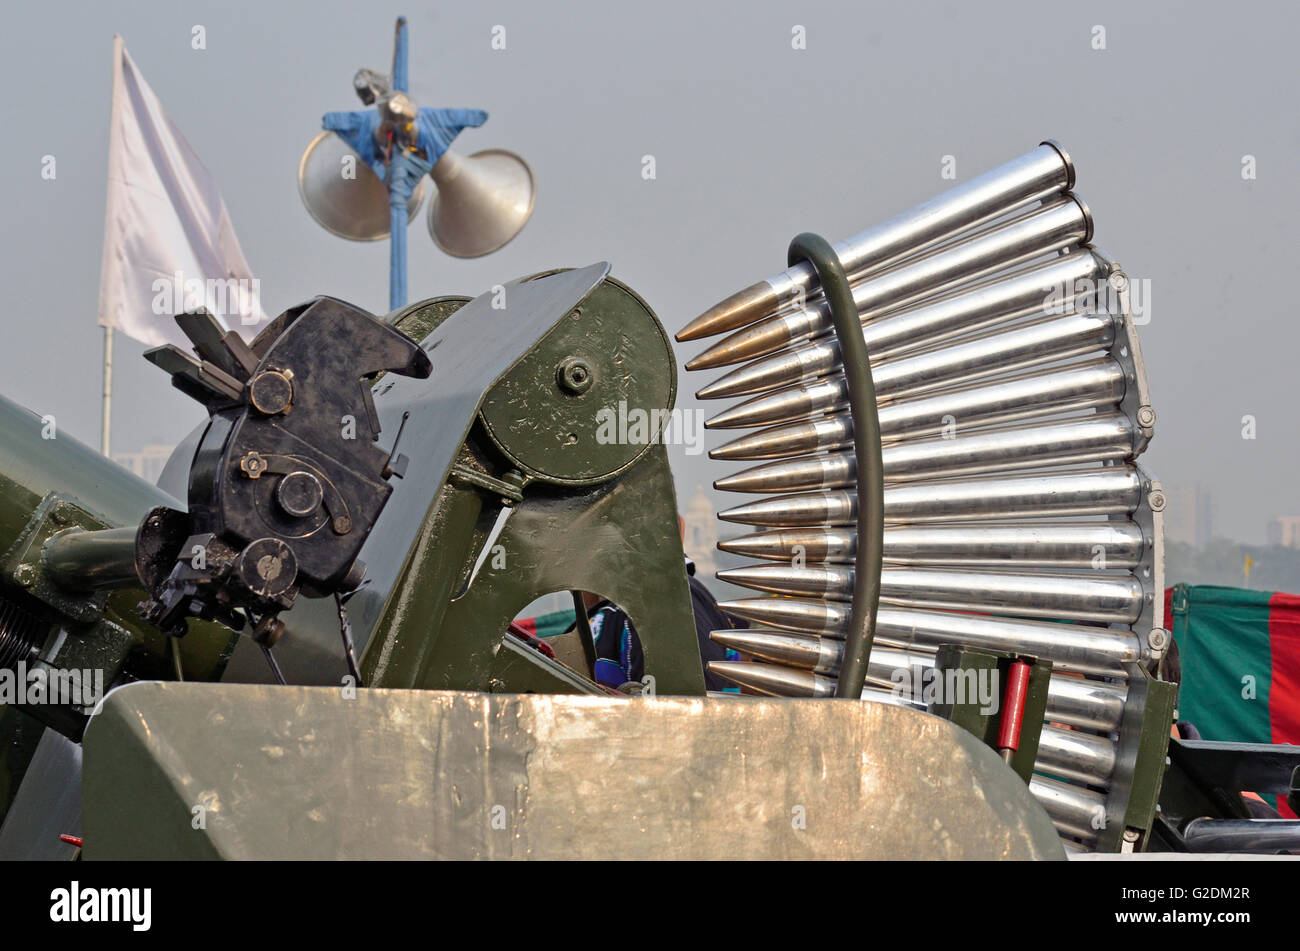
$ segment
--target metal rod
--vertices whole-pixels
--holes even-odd
[[[1011,662],[1000,713],[1000,720],[998,728],[997,748],[1006,763],[1010,764],[1019,747],[1030,673],[1030,665],[1022,659],[1017,658]]]
[[[341,638],[344,650],[345,660],[356,687],[363,687],[364,685],[355,654],[354,644],[350,622],[346,607],[346,598],[339,592],[335,590],[334,595],[339,621]]]
[[[586,604],[581,591],[572,589],[571,594],[575,612],[575,627],[589,671],[594,678],[597,659],[597,653],[588,617]]]
[[[169,651],[173,662],[173,666],[176,682],[184,682],[184,677],[183,666],[180,651],[180,638],[172,636],[167,636]]]
[[[272,649],[264,644],[259,644],[274,678],[277,684],[283,686],[288,684],[280,667],[273,654]]]
[[[787,252],[790,265],[806,262],[813,267],[826,295],[839,345],[846,359],[846,377],[854,434],[858,509],[863,514],[857,526],[856,570],[842,671],[834,693],[837,698],[859,698],[867,676],[880,594],[884,510],[881,447],[876,395],[868,353],[849,284],[836,253],[823,238],[806,232],[795,237]]]
[[[406,17],[399,17],[396,22],[395,29],[395,39],[392,72],[392,88],[396,91],[409,92],[409,43]]]
[[[77,591],[119,588],[141,588],[142,583],[136,571],[135,558],[136,526],[93,531],[73,529],[54,536],[44,544],[41,554],[42,568],[62,587]]]
[[[1300,819],[1227,819],[1197,818],[1188,823],[1182,832],[1184,843],[1190,852],[1223,852],[1269,854],[1300,851]]]
[[[389,163],[387,185],[389,197],[390,227],[390,311],[395,311],[405,306],[407,298],[407,254],[406,247],[408,216],[407,210],[410,190],[405,184],[404,166],[410,161],[401,143],[394,142]]]
[[[104,352],[101,431],[101,454],[110,458],[111,440],[111,406],[112,384],[113,344],[113,326],[104,326]]]
[[[1027,153],[836,244],[834,249],[846,271],[854,278],[889,265],[959,234],[980,226],[1023,205],[1050,197],[1074,186],[1074,167],[1067,153],[1056,143],[1046,142]],[[676,336],[679,341],[697,339],[743,326],[770,314],[788,300],[811,296],[818,284],[815,269],[803,261],[728,298],[694,320]]]
[[[396,138],[392,141],[386,185],[388,192],[390,220],[390,312],[404,307],[407,301],[407,245],[408,203],[414,183],[408,180],[405,167],[410,159],[403,145]],[[392,74],[393,91],[407,93],[409,85],[409,44],[406,18],[400,16],[396,22]]]

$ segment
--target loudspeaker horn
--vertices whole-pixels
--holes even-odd
[[[454,256],[468,258],[483,256],[501,248],[518,234],[531,216],[536,194],[535,180],[531,168],[521,157],[507,150],[489,149],[466,157],[448,149],[430,172],[437,188],[428,212],[428,225],[431,236],[443,251]]]
[[[348,144],[333,131],[323,131],[312,140],[300,160],[298,179],[300,195],[309,213],[320,225],[337,236],[356,241],[373,241],[389,237],[388,193],[385,184]],[[426,182],[421,180],[408,201],[408,222],[416,216],[426,190]],[[354,161],[344,163],[349,156]]]

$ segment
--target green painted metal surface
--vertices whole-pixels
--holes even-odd
[[[581,485],[605,481],[631,465],[657,438],[674,403],[676,388],[675,362],[668,336],[647,304],[627,286],[609,277],[551,331],[489,393],[480,412],[485,430],[495,445],[525,474],[554,484]]]
[[[1159,800],[1167,769],[1167,754],[1178,695],[1178,685],[1153,679],[1133,664],[1129,678],[1129,695],[1119,733],[1121,741],[1117,749],[1115,775],[1111,785],[1116,792],[1107,803],[1106,826],[1098,835],[1098,851],[1119,851],[1127,847],[1124,838],[1125,832],[1136,836],[1135,851],[1147,851],[1153,843],[1152,831],[1157,819]]]
[[[91,599],[59,589],[42,573],[39,555],[40,543],[51,535],[77,525],[88,528],[134,526],[153,505],[180,505],[166,494],[62,431],[54,418],[40,416],[0,396],[0,562],[4,567],[0,598],[36,616],[45,627],[48,644],[65,631],[56,655],[47,651],[60,666],[103,670],[106,684],[128,664],[134,677],[174,677],[171,648],[163,634],[140,620],[136,606],[145,596],[139,589],[124,589]],[[0,740],[5,746],[0,762],[0,821],[27,766],[42,728],[28,713],[0,708]],[[185,676],[209,680],[220,676],[238,635],[218,625],[198,622],[178,645]],[[53,707],[36,712],[66,731],[81,728]],[[60,521],[55,517],[60,501],[64,503]]]
[[[88,731],[85,743],[85,859],[376,859],[1065,859],[1056,831],[1027,788],[986,745],[950,722],[913,710],[873,702],[745,698],[619,698],[362,689],[350,697],[337,688],[152,683],[115,691]]]
[[[666,333],[644,300],[608,276],[552,326],[485,394],[477,421],[469,429],[423,521],[363,650],[362,669],[366,682],[376,686],[507,690],[576,689],[569,675],[554,676],[556,665],[535,652],[502,651],[506,626],[532,599],[554,591],[584,590],[609,598],[629,612],[643,644],[647,672],[661,694],[699,695],[704,687],[677,523],[676,497],[665,449],[657,437],[671,410],[676,389],[675,363]],[[441,298],[409,306],[390,318],[402,332],[427,338],[465,305],[464,298]],[[618,418],[641,410],[655,425],[638,439],[618,439]],[[585,385],[575,389],[562,372],[578,358],[589,372]],[[568,272],[549,272],[503,288],[505,306],[534,281]],[[614,415],[615,440],[601,439],[602,410]]]
[[[982,652],[955,645],[943,645],[936,655],[936,676],[943,677],[945,671],[974,671],[978,677],[983,672],[994,672],[991,680],[997,692],[997,713],[985,713],[979,701],[970,697],[944,697],[934,707],[935,714],[964,728],[992,749],[996,749],[1002,713],[1002,694],[1014,655],[996,652]],[[1025,783],[1029,782],[1034,770],[1047,704],[1047,697],[1052,665],[1050,661],[1035,659],[1031,665],[1018,748],[1010,761],[1011,768]]]

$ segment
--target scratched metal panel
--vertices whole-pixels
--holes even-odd
[[[398,449],[409,458],[406,478],[393,481],[393,493],[360,554],[369,582],[350,601],[349,610],[358,656],[362,654],[434,500],[487,392],[608,275],[610,264],[602,262],[507,286],[503,296],[489,291],[461,307],[420,342],[434,367],[428,379],[415,379],[388,373],[374,389],[374,401],[382,427],[381,446],[392,446],[404,411],[412,413]],[[288,627],[276,655],[289,682],[338,683],[347,671],[340,649],[337,614],[332,599],[301,599],[281,617]],[[240,638],[226,679],[266,680],[266,663],[258,648],[248,638]]]
[[[140,682],[110,694],[85,739],[85,854],[87,858],[221,857],[235,859],[737,859],[990,859],[1065,858],[1056,831],[1025,786],[990,749],[950,723],[917,711],[872,702],[743,698],[617,698],[363,689],[351,700],[334,688]],[[205,806],[206,830],[192,829],[196,805]]]

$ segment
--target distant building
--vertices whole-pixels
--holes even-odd
[[[702,484],[699,484],[693,497],[683,513],[684,531],[683,547],[686,555],[695,562],[698,577],[711,579],[718,567],[716,558],[717,524],[712,504]]]
[[[172,454],[175,447],[163,444],[149,444],[139,451],[131,453],[113,453],[112,460],[128,469],[149,483],[156,484],[166,463]]]
[[[1267,532],[1269,545],[1300,549],[1300,516],[1294,515],[1292,516],[1279,516],[1270,523]]]
[[[1165,493],[1167,502],[1164,519],[1164,533],[1167,541],[1184,543],[1203,551],[1214,536],[1214,521],[1215,509],[1213,497],[1205,487],[1198,483],[1186,485],[1165,485]]]

